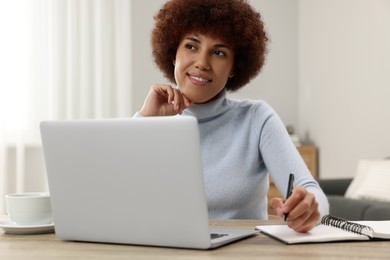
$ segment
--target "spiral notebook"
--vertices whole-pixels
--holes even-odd
[[[379,239],[380,240],[390,240],[390,220],[378,221],[349,221],[328,215],[323,217],[321,224],[315,227],[307,233],[301,233],[297,232],[285,225],[273,225],[257,226],[256,229],[273,238],[281,241],[287,244],[310,243],[317,243],[341,241],[363,241]]]

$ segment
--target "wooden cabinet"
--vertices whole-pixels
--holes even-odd
[[[318,154],[317,147],[314,145],[299,145],[301,146],[297,146],[297,148],[301,156],[305,162],[308,168],[314,177],[317,178],[318,176]],[[270,185],[268,193],[268,211],[269,215],[275,215],[275,212],[270,203],[271,199],[275,197],[280,197],[284,198],[285,194],[282,196],[277,188],[273,182],[271,178],[270,179]]]
[[[313,145],[300,145],[302,146],[298,146],[297,148],[301,156],[305,162],[309,170],[316,179],[318,176],[318,154],[317,147]]]

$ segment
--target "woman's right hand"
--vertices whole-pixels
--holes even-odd
[[[158,84],[154,84],[151,88],[139,113],[144,116],[168,116],[172,115],[181,114],[183,110],[187,108],[191,105],[191,101],[186,98],[179,90],[169,85]]]

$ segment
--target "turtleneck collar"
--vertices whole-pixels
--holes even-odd
[[[200,123],[212,120],[218,117],[224,113],[229,109],[228,101],[226,98],[226,91],[224,88],[217,96],[215,99],[209,102],[201,104],[194,104],[192,105],[188,108],[183,111],[183,115],[189,115],[193,116],[197,118],[199,123]]]

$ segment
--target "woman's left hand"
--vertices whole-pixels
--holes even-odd
[[[276,211],[278,216],[282,218],[284,217],[284,214],[288,214],[287,220],[286,222],[288,226],[298,232],[306,232],[312,229],[319,221],[320,215],[318,208],[318,204],[313,194],[309,192],[303,187],[295,187],[290,197],[284,202],[281,198],[275,198],[271,200],[271,205]]]

